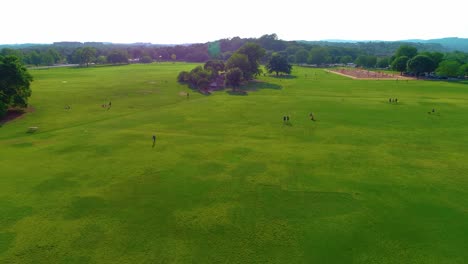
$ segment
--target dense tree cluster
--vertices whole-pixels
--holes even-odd
[[[205,63],[204,67],[198,66],[189,72],[184,71],[178,74],[178,82],[187,83],[194,88],[204,90],[212,83],[218,84],[221,80],[223,87],[225,84],[235,88],[239,87],[242,82],[253,79],[257,75],[261,73],[260,64],[260,60],[265,54],[265,50],[259,45],[255,43],[247,42],[231,55],[225,63],[219,60],[211,60]]]
[[[429,75],[441,77],[460,77],[464,78],[467,74],[466,70],[468,67],[468,54],[461,52],[444,53],[438,52],[427,52],[427,51],[419,53],[415,47],[408,45],[403,45],[395,52],[391,66],[393,70],[399,71],[403,74],[404,72],[418,77],[422,75],[429,76]]]

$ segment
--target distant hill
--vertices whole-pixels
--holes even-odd
[[[449,37],[451,38],[430,39],[428,40],[413,39],[409,40],[402,40],[401,42],[423,43],[426,44],[439,44],[451,51],[455,51],[456,50],[466,52],[468,52],[468,38]]]

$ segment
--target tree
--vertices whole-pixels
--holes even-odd
[[[409,60],[408,61],[407,67],[409,71],[413,72],[416,76],[418,76],[422,73],[427,73],[432,71],[434,63],[431,58],[425,55],[418,55],[413,58]]]
[[[98,56],[96,60],[96,63],[99,64],[105,64],[107,63],[107,59],[106,56],[102,55],[100,56]]]
[[[234,89],[239,87],[243,79],[243,74],[242,70],[236,67],[229,69],[226,74],[226,84],[232,86]]]
[[[321,65],[326,63],[330,61],[330,57],[327,49],[323,47],[314,47],[309,51],[308,63],[311,64]]]
[[[409,45],[401,45],[397,50],[395,54],[396,59],[397,58],[403,56],[409,57],[407,58],[410,59],[416,56],[418,52],[417,53],[417,48]]]
[[[82,65],[86,64],[88,68],[90,62],[93,60],[97,50],[91,47],[85,47],[83,48],[79,48],[74,51],[72,55],[72,61],[81,65]]]
[[[360,57],[359,55],[355,61],[355,64],[358,66],[369,68],[374,68],[377,62],[377,58],[376,56],[362,55]]]
[[[344,63],[345,64],[350,63],[354,60],[353,59],[350,55],[344,55],[346,56],[342,56],[340,59],[340,63]]]
[[[285,56],[282,56],[276,53],[275,52],[266,66],[266,68],[269,73],[275,72],[277,77],[279,73],[280,72],[284,72],[282,73],[290,74],[292,69],[292,65],[288,63],[288,62]]]
[[[296,63],[302,64],[307,62],[307,61],[309,54],[307,50],[302,48],[303,49],[298,50],[295,54],[295,59]]]
[[[407,68],[407,63],[409,59],[407,56],[400,56],[402,57],[398,57],[392,62],[391,66],[393,70],[398,71],[399,71],[401,75]]]
[[[440,66],[436,69],[436,73],[438,76],[445,77],[458,77],[460,73],[460,69],[461,65],[459,62],[451,60],[445,60],[447,61],[443,61],[438,65]]]
[[[248,72],[250,68],[250,64],[249,63],[248,58],[246,55],[235,52],[227,61],[226,64],[226,69],[231,69],[236,68],[240,69],[243,73]]]
[[[52,66],[54,64],[54,60],[55,61],[53,56],[47,52],[43,53],[42,52],[40,56],[41,58],[41,64],[48,66]]]
[[[464,79],[467,75],[468,77],[468,63],[465,63],[467,64],[462,64],[464,65],[460,66],[459,71],[459,76],[462,76]]]
[[[377,68],[387,68],[390,64],[390,59],[388,57],[385,57],[378,59],[376,65]]]
[[[257,75],[261,73],[260,65],[259,61],[266,53],[265,49],[255,43],[249,42],[245,44],[236,52],[238,53],[246,55],[248,60],[249,67],[245,70],[239,67],[243,72],[244,78],[248,80],[252,79],[255,75]]]
[[[120,50],[115,50],[111,51],[107,57],[107,61],[110,63],[115,64],[120,64],[125,63],[123,64],[128,64],[129,60],[128,52],[126,50],[122,50],[118,49]]]
[[[40,64],[41,64],[41,57],[36,51],[32,51],[29,55],[29,62],[34,65],[37,66]]]
[[[27,69],[23,66],[18,57],[14,56],[8,56],[4,57],[0,56],[0,109],[0,114],[4,114],[6,109],[9,107],[26,107],[28,99],[31,95],[30,83],[31,83],[33,79],[31,75],[28,73]]]
[[[87,66],[88,67],[90,62],[94,59],[96,53],[96,49],[95,49],[91,47],[85,47],[82,49],[81,56],[81,62]]]
[[[152,58],[150,56],[146,55],[142,57],[141,56],[140,62],[143,63],[150,63],[152,62]]]

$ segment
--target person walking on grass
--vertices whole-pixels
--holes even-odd
[[[309,116],[310,118],[310,120],[315,121],[316,121],[312,112],[311,112]]]
[[[153,144],[152,146],[154,149],[156,140],[156,135],[153,134],[152,138],[153,140]]]

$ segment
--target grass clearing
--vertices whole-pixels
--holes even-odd
[[[293,73],[297,78],[260,77],[262,83],[254,84],[244,97],[220,91],[205,97],[175,82],[179,71],[192,69],[195,64],[165,63],[112,67],[30,70],[35,79],[32,85],[33,95],[30,101],[35,111],[0,127],[0,263],[7,263],[258,263],[464,263],[468,256],[468,181],[465,175],[468,170],[468,141],[467,136],[468,85],[461,83],[413,81],[384,81],[354,80],[317,69],[296,67]],[[283,125],[283,115],[291,116],[291,125]],[[35,133],[26,134],[28,127],[40,127]],[[388,104],[388,98],[398,98],[399,104]],[[152,134],[157,134],[156,146],[152,148]],[[316,123],[309,119],[309,112],[315,113]],[[110,102],[113,106],[108,110],[101,106]],[[427,114],[434,107],[437,114]],[[181,95],[189,91],[190,98]]]

